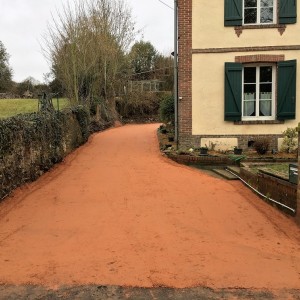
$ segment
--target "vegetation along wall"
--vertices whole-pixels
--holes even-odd
[[[50,169],[55,163],[62,161],[64,157],[76,148],[87,141],[90,133],[89,128],[89,112],[82,106],[78,106],[71,109],[58,112],[43,112],[20,115],[11,118],[0,120],[0,201],[6,196],[15,188],[26,182],[33,181],[46,171]]]

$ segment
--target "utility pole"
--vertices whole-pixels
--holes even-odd
[[[175,128],[175,141],[178,147],[178,0],[174,0],[174,100]]]

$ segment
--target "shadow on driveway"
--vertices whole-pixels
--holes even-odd
[[[222,289],[214,290],[200,287],[196,288],[180,289],[165,288],[161,287],[153,288],[137,288],[110,286],[98,286],[94,285],[88,286],[64,287],[57,290],[49,290],[40,286],[24,286],[0,285],[0,300],[7,300],[25,299],[29,300],[38,299],[44,300],[47,299],[51,300],[55,299],[82,300],[103,299],[118,300],[122,299],[135,300],[163,300],[167,299],[178,300],[210,300],[221,299],[258,300],[281,299],[300,300],[300,290],[282,290],[277,292],[276,295],[266,290],[231,289]]]

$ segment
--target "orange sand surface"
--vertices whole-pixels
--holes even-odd
[[[14,195],[0,204],[0,283],[23,284],[37,284],[53,287],[65,285],[94,284],[150,287],[157,286],[183,287],[202,286],[217,288],[228,288],[232,287],[277,289],[288,288],[300,289],[300,231],[291,218],[287,217],[262,201],[239,182],[230,182],[211,177],[199,171],[175,163],[162,156],[159,151],[156,134],[157,124],[147,125],[131,125],[113,129],[93,135],[88,143],[73,153],[62,163],[33,183],[16,191]]]

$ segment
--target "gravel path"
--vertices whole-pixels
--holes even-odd
[[[269,290],[276,294],[288,289],[296,297],[300,287],[300,231],[293,221],[260,200],[239,182],[229,182],[209,176],[196,170],[172,162],[160,155],[156,134],[157,125],[133,125],[112,129],[92,136],[89,142],[69,156],[66,160],[34,183],[17,190],[14,195],[0,204],[0,279],[2,294],[13,286],[30,284],[54,289],[66,286],[98,285],[105,286],[166,287],[178,288],[205,287],[216,289],[246,289]]]

